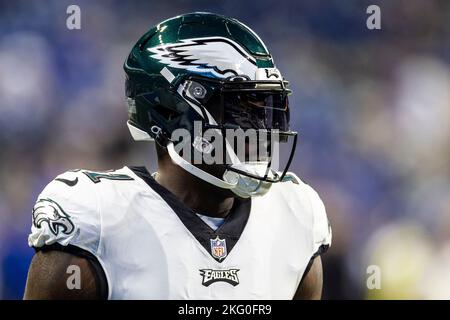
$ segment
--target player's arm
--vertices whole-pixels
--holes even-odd
[[[28,238],[29,246],[34,248],[37,252],[32,261],[30,267],[24,297],[26,299],[106,299],[108,295],[108,286],[105,271],[101,265],[98,254],[101,230],[100,208],[96,191],[93,182],[80,170],[63,173],[46,186],[39,196],[32,211],[32,219],[31,232]]]
[[[62,299],[66,300],[71,299],[101,299],[100,284],[94,267],[89,260],[66,252],[58,251],[39,251],[33,258],[30,266],[25,290],[24,299]],[[73,277],[79,275],[79,282],[76,283]],[[76,266],[74,272],[71,266]]]
[[[322,292],[323,278],[322,265],[320,256],[318,256],[314,258],[313,257],[309,265],[309,270],[307,270],[302,279],[293,298],[295,300],[317,300],[321,299]]]

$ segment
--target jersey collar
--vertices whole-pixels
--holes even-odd
[[[183,203],[171,192],[156,181],[145,167],[136,167],[132,166],[128,168],[138,176],[168,204],[188,230],[216,261],[220,262],[224,261],[239,239],[247,223],[251,209],[251,198],[245,199],[235,198],[234,204],[230,212],[221,226],[215,231],[209,226],[191,209]],[[222,248],[218,247],[222,244]]]

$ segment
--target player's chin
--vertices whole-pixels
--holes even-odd
[[[210,192],[213,192],[214,194],[219,196],[229,198],[227,197],[232,197],[239,198],[238,196],[229,189],[226,189],[215,186],[203,180],[199,179],[198,179],[201,184]],[[223,165],[215,164],[209,165],[205,164],[201,164],[196,166],[198,167],[198,168],[214,176],[219,179],[223,180],[223,176],[226,170],[224,166]]]

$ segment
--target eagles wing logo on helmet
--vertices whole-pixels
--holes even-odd
[[[70,219],[70,216],[62,210],[62,209],[57,203],[52,200],[48,199],[39,199],[36,203],[33,209],[33,225],[37,228],[41,228],[43,223],[47,223],[52,233],[56,236],[60,232],[61,232],[67,235],[71,234],[75,229],[74,225]]]
[[[257,68],[256,59],[251,56],[239,45],[235,42],[229,39],[220,37],[210,37],[208,38],[185,39],[178,43],[170,44],[166,44],[146,49],[153,53],[150,57],[156,59],[170,67],[175,68],[188,70],[192,72],[204,74],[209,74],[219,78],[226,78],[239,75],[245,75],[254,80]]]

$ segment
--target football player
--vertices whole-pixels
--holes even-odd
[[[288,84],[276,67],[267,48],[255,32],[237,20],[210,13],[194,13],[178,16],[159,23],[140,38],[124,63],[130,132],[134,140],[155,141],[159,169],[151,175],[145,167],[126,166],[116,171],[99,172],[79,170],[65,172],[51,181],[38,197],[32,213],[32,226],[28,242],[36,251],[30,267],[24,298],[32,299],[320,299],[322,289],[322,269],[320,256],[331,244],[331,232],[323,203],[316,192],[292,173],[287,171],[294,153],[297,134],[289,129]]]

